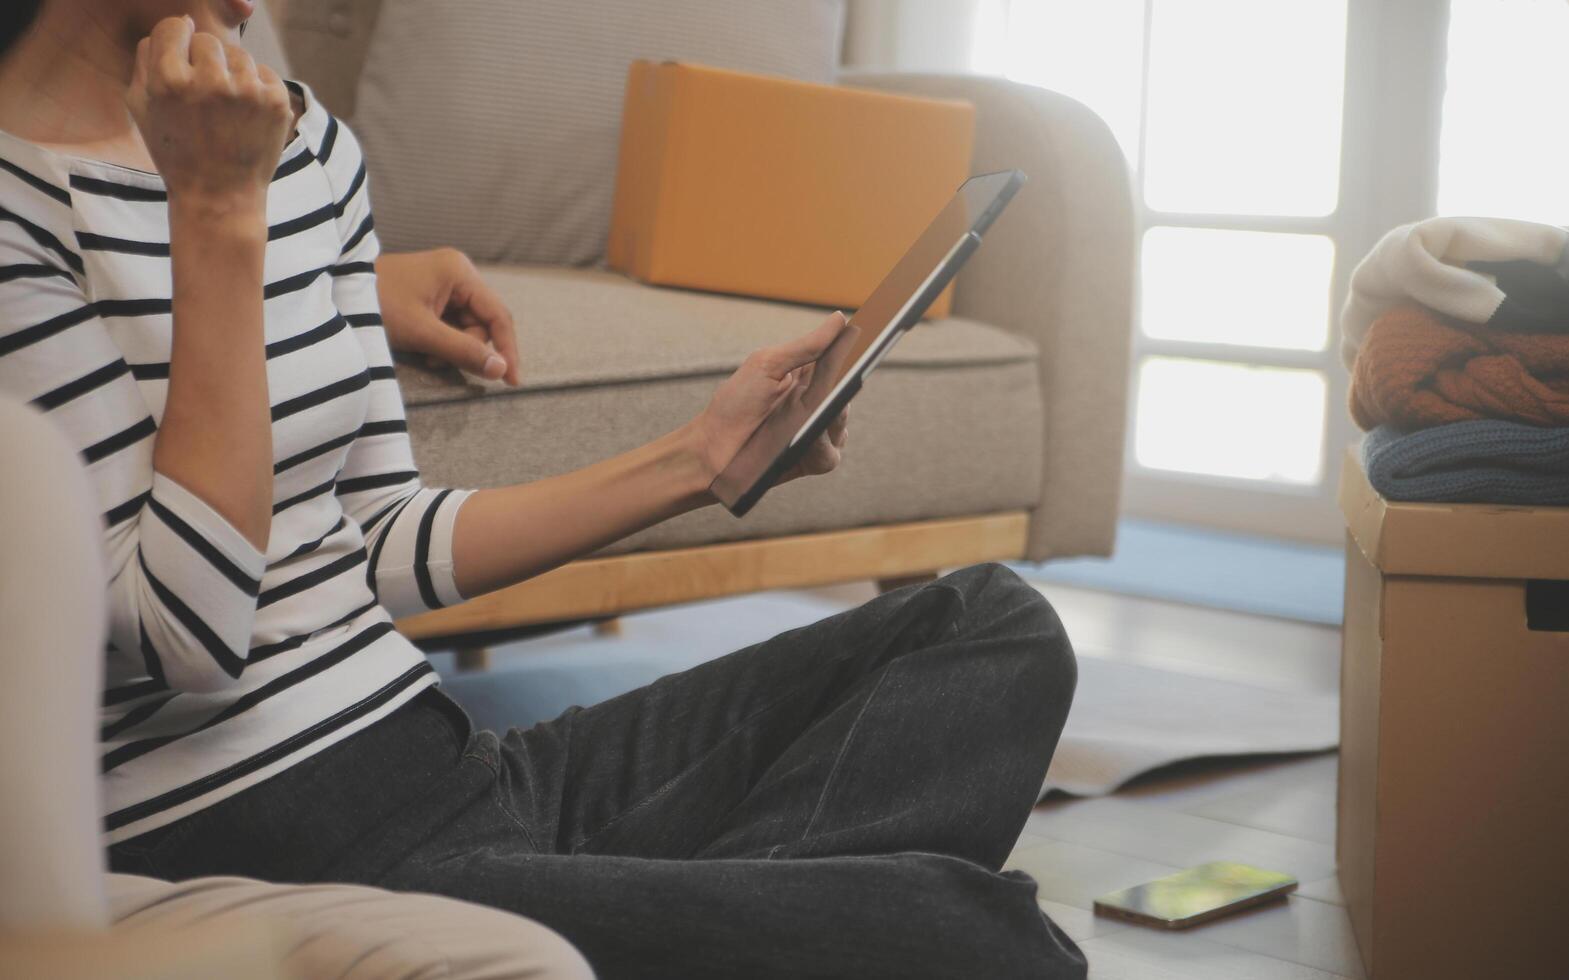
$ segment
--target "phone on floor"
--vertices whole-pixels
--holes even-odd
[[[1296,889],[1298,881],[1290,875],[1232,862],[1211,862],[1100,897],[1094,901],[1094,913],[1166,929],[1183,929],[1285,896]]]

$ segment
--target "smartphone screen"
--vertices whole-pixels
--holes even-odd
[[[1285,895],[1296,888],[1298,882],[1290,875],[1232,862],[1212,862],[1103,896],[1094,902],[1095,913],[1175,929],[1193,925]]]

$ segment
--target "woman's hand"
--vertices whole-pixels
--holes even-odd
[[[265,220],[266,195],[294,118],[289,92],[271,68],[257,65],[244,50],[211,34],[197,33],[189,16],[162,20],[138,46],[134,74],[127,96],[127,104],[170,195],[171,210],[195,204],[213,216],[237,215]]]
[[[827,317],[817,329],[795,340],[753,352],[730,378],[719,386],[706,409],[690,424],[697,452],[709,477],[716,476],[731,460],[762,421],[786,398],[797,396],[811,383],[815,362],[847,326],[844,314],[836,312]],[[829,472],[837,466],[847,439],[847,412],[838,417],[783,480]]]
[[[418,353],[491,380],[503,379],[514,386],[520,383],[516,336],[512,315],[496,294],[484,283],[471,260],[455,249],[445,248],[423,252],[381,255],[377,261],[378,293],[389,344],[396,351]]]

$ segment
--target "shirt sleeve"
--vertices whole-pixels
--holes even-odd
[[[343,249],[332,272],[334,301],[362,345],[370,376],[366,420],[349,451],[335,490],[346,513],[363,527],[369,557],[367,576],[379,602],[397,617],[462,602],[454,577],[452,543],[457,512],[472,491],[424,488],[413,458],[402,400],[380,314],[374,263],[379,251],[366,185],[366,166],[354,134],[331,119],[321,144],[331,155],[318,154],[338,197],[335,207]]]
[[[74,254],[35,223],[0,210],[0,389],[44,411],[81,457],[104,524],[103,541],[109,577],[110,640],[119,650],[143,656],[149,675],[174,690],[200,692],[219,690],[240,676],[246,662],[265,557],[235,527],[181,484],[153,470],[152,455],[156,425],[129,367],[72,273]]]

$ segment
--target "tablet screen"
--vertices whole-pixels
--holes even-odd
[[[812,366],[807,382],[790,392],[756,430],[711,486],[712,492],[733,511],[743,513],[755,499],[759,486],[777,479],[787,454],[801,443],[817,436],[832,419],[823,417],[829,409],[836,414],[865,377],[905,329],[915,324],[966,255],[965,240],[985,229],[1022,182],[1022,173],[1009,171],[972,178],[965,183],[846,324],[845,328]]]

